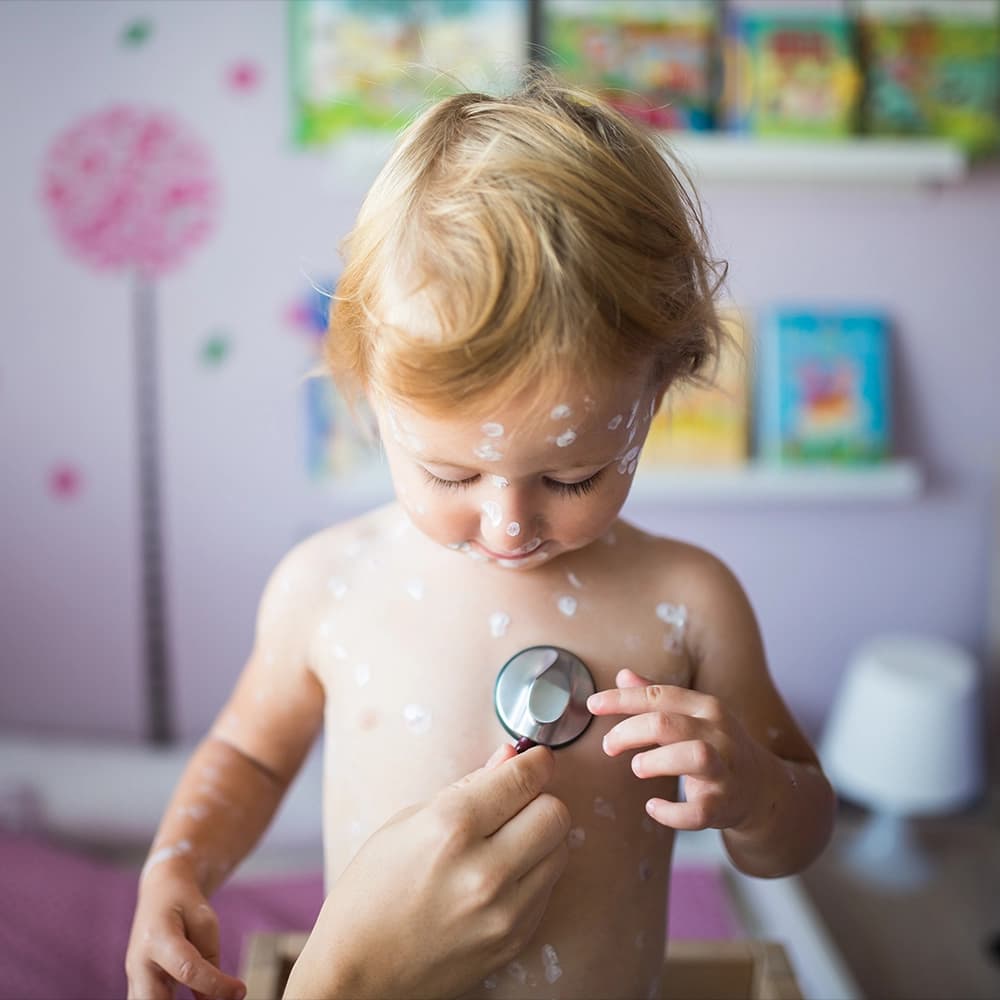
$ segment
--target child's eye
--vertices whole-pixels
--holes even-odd
[[[577,497],[592,493],[605,470],[601,469],[590,477],[581,481],[570,483],[563,482],[546,478],[545,483],[548,488],[561,495]]]
[[[460,489],[469,487],[480,478],[478,474],[472,476],[461,480],[450,480],[441,478],[435,475],[425,468],[421,467],[427,480],[432,486],[449,489]]]

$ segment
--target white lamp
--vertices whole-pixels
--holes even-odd
[[[963,648],[939,639],[913,635],[878,636],[861,647],[849,664],[823,734],[819,752],[830,780],[842,796],[871,808],[873,814],[848,851],[848,862],[871,879],[903,888],[920,884],[929,875],[929,865],[910,840],[907,816],[949,813],[973,801],[984,788],[984,762],[979,670],[975,661]]]

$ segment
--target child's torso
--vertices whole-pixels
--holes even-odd
[[[670,548],[621,523],[607,539],[527,574],[479,564],[458,553],[430,550],[394,507],[358,521],[361,531],[330,534],[328,594],[313,642],[312,666],[327,691],[324,826],[327,883],[331,883],[370,834],[402,807],[430,798],[438,789],[482,765],[499,743],[511,739],[494,716],[493,693],[497,672],[518,650],[535,645],[557,645],[576,653],[589,667],[598,690],[614,686],[615,673],[625,666],[657,682],[689,684],[691,667],[681,646],[681,595],[663,590],[672,584],[666,567],[655,565]],[[630,771],[630,754],[612,760],[602,752],[602,736],[617,720],[595,719],[581,738],[556,753],[556,775],[549,790],[563,800],[571,812],[570,860],[535,936],[516,962],[495,972],[473,996],[646,996],[662,965],[672,834],[646,817],[644,802],[652,796],[674,797],[675,781],[638,781]]]

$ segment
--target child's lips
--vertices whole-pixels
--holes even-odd
[[[497,553],[477,541],[473,543],[483,554],[494,560],[515,561],[526,559],[537,552],[545,543],[539,538],[535,538],[530,542],[506,553]]]

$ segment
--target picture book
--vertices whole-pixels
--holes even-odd
[[[885,316],[875,311],[820,311],[784,309],[773,312],[762,322],[757,350],[756,424],[758,450],[762,459],[783,462],[825,462],[857,464],[887,459],[890,448],[890,351],[889,326]]]
[[[289,6],[290,67],[295,139],[301,146],[319,146],[353,131],[395,132],[430,101],[467,89],[490,91],[503,88],[527,54],[529,23],[528,0],[292,0]]]
[[[724,344],[710,386],[685,385],[669,391],[659,412],[654,416],[643,452],[643,469],[683,465],[731,465],[745,463],[748,457],[749,377],[748,350],[749,330],[747,315],[733,306],[720,310],[729,340]]]
[[[863,117],[864,130],[876,135],[930,135],[951,138],[970,154],[986,153],[1000,147],[1000,4],[992,0],[911,3],[867,3],[860,9],[860,28],[866,67],[866,88]]]
[[[778,5],[729,7],[724,28],[724,84],[721,96],[725,129],[762,136],[841,137],[855,130],[861,87],[861,80],[852,21],[841,7],[788,2]]]
[[[669,4],[656,0],[548,0],[542,6],[542,36],[555,72],[567,82],[595,93],[627,115],[657,129],[704,130],[713,127],[716,86],[715,58],[719,5],[709,0],[674,0]]]

